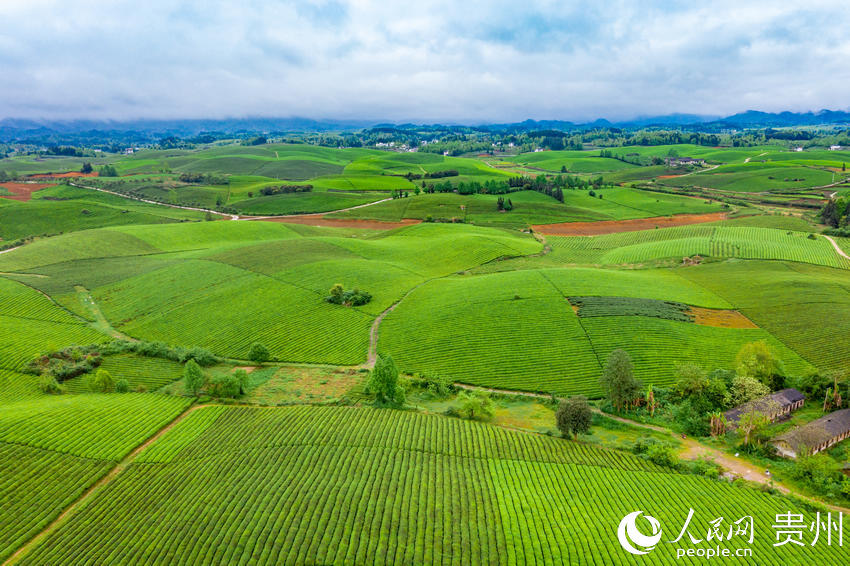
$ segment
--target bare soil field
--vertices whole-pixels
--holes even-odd
[[[4,196],[0,195],[0,198],[6,198],[11,200],[24,201],[29,201],[31,198],[31,193],[54,185],[49,183],[29,183],[7,182],[5,183],[0,183],[0,186],[12,193],[12,196]]]
[[[695,214],[683,214],[670,216],[616,221],[574,222],[540,225],[535,225],[531,228],[536,232],[548,235],[563,236],[590,236],[614,233],[645,230],[710,222],[726,219],[726,213],[722,212],[717,213]]]
[[[28,177],[34,179],[63,178],[93,177],[98,176],[97,172],[86,173],[82,173],[78,171],[70,171],[72,172],[56,173],[33,174]]]
[[[687,313],[694,316],[694,323],[700,325],[725,328],[748,329],[754,329],[759,327],[737,310],[709,309],[692,306]]]

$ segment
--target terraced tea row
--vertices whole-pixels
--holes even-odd
[[[731,521],[748,514],[764,530],[779,512],[806,512],[787,500],[723,482],[665,472],[634,457],[554,439],[434,416],[366,409],[296,407],[276,409],[200,409],[158,441],[171,447],[159,452],[156,444],[25,557],[23,564],[78,562],[137,564],[191,563],[198,564],[243,563],[270,564],[433,563],[451,555],[453,564],[550,563],[612,564],[628,560],[616,537],[616,525],[625,514],[644,507],[647,501],[662,502],[648,511],[664,525],[665,532],[677,529],[692,508],[698,509],[692,532],[708,529],[708,520],[721,515]],[[819,563],[840,560],[843,548],[821,545],[804,549],[772,546],[770,538],[755,536],[753,552],[778,562]],[[674,548],[661,548],[643,558],[654,564],[672,561]],[[179,532],[161,526],[183,524]]]
[[[634,264],[666,259],[678,259],[698,255],[706,257],[783,260],[850,269],[850,262],[836,253],[830,242],[823,238],[810,239],[807,234],[766,228],[715,226],[700,225],[636,232],[628,232],[590,237],[550,237],[551,245],[559,250],[564,260],[585,263],[614,264]]]
[[[419,287],[385,318],[380,329],[379,350],[392,355],[401,369],[411,372],[434,372],[462,382],[498,388],[598,396],[602,364],[613,349],[625,349],[634,358],[636,375],[648,383],[667,385],[674,380],[676,363],[692,362],[705,367],[733,368],[735,355],[745,343],[764,339],[773,345],[791,373],[798,374],[811,370],[811,366],[762,329],[702,326],[687,322],[649,318],[631,310],[612,317],[610,312],[597,312],[598,317],[578,318],[563,295],[573,296],[572,289],[584,293],[594,289],[607,293],[622,289],[626,295],[676,296],[722,307],[725,301],[672,274],[660,287],[629,285],[647,278],[651,272],[635,272],[636,277],[606,270],[564,269],[557,270],[521,271],[442,279]],[[655,304],[659,302],[636,297],[620,301]]]

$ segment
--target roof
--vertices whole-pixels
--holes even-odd
[[[774,441],[784,441],[796,449],[802,444],[811,447],[827,442],[840,435],[850,431],[850,408],[832,412],[824,416],[776,437]]]
[[[762,412],[769,412],[772,404],[778,404],[779,408],[783,408],[794,404],[805,399],[805,395],[799,391],[793,388],[787,388],[773,393],[769,395],[749,402],[725,412],[724,414],[728,422],[737,422],[744,413],[752,409]]]

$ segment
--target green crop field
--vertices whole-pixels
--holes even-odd
[[[722,210],[718,203],[688,197],[623,188],[607,188],[599,191],[603,198],[591,197],[587,191],[573,190],[564,191],[564,203],[559,202],[543,194],[532,191],[521,191],[502,196],[513,201],[513,210],[505,212],[498,211],[496,203],[498,195],[425,194],[389,201],[365,208],[328,215],[332,218],[361,218],[388,221],[398,221],[405,218],[422,219],[463,219],[467,222],[479,225],[508,226],[524,227],[529,225],[579,221],[619,220],[687,213],[699,213],[716,212]]]
[[[648,383],[667,385],[673,382],[676,363],[694,362],[712,367],[732,368],[737,351],[748,342],[767,340],[776,350],[790,371],[800,375],[812,367],[764,330],[719,328],[621,313],[632,316],[601,316],[584,319],[575,314],[566,298],[590,292],[630,296],[636,299],[673,298],[691,304],[723,308],[729,306],[724,300],[674,275],[657,277],[662,286],[641,286],[641,281],[651,282],[655,277],[646,272],[609,272],[605,270],[562,269],[558,270],[518,271],[437,280],[419,287],[385,319],[378,348],[392,355],[400,366],[410,372],[433,372],[450,376],[454,380],[497,388],[598,396],[601,367],[610,352],[620,347],[632,354],[636,374]],[[606,288],[595,285],[595,281],[607,281]]]
[[[611,564],[624,558],[615,535],[617,521],[625,514],[655,500],[650,512],[672,531],[692,507],[699,509],[700,529],[712,517],[751,514],[759,524],[773,520],[776,512],[803,511],[789,501],[723,482],[668,473],[633,456],[479,424],[406,413],[344,408],[227,409],[207,408],[194,413],[152,447],[24,559],[25,564],[63,563],[71,560],[89,563],[263,563],[292,564],[395,563],[426,564],[450,555],[460,564],[535,563],[576,563]],[[771,539],[756,536],[753,551],[794,560],[811,557],[824,561],[841,560],[839,546],[773,549]],[[673,549],[658,549],[652,558],[663,561],[672,556]],[[162,526],[183,523],[182,537]],[[611,485],[625,486],[612,498]]]
[[[662,179],[663,184],[671,186],[697,186],[723,190],[742,192],[783,191],[828,185],[840,179],[832,172],[812,167],[794,166],[788,162],[764,163],[751,162],[734,165],[724,165],[712,170],[692,175]]]
[[[798,512],[813,520],[817,501],[847,506],[840,469],[848,452],[843,444],[816,456],[830,479],[816,485],[795,475],[803,468],[771,457],[769,431],[753,432],[760,448],[743,448],[737,432],[709,440],[709,417],[679,391],[680,364],[744,372],[736,359],[744,346],[763,341],[778,361],[779,372],[759,378],[803,389],[810,400],[802,417],[820,415],[823,394],[811,374],[830,382],[850,358],[850,264],[821,233],[817,208],[836,188],[810,189],[833,181],[848,153],[766,146],[655,145],[654,130],[622,147],[596,136],[586,150],[510,154],[459,127],[444,156],[427,134],[388,148],[373,141],[390,135],[378,127],[364,147],[343,148],[328,134],[273,135],[305,143],[265,143],[231,140],[84,158],[18,155],[0,159],[0,172],[79,171],[83,160],[114,165],[119,176],[83,177],[35,192],[29,202],[0,199],[0,245],[17,248],[0,253],[0,562],[25,564],[703,564],[698,556],[677,557],[672,540],[693,508],[692,532],[705,536],[711,520],[753,516],[757,528],[749,564],[838,564],[845,554],[837,545],[774,547],[771,529],[778,513]],[[537,226],[567,222],[617,221],[719,212],[728,218],[718,222],[582,237],[556,236]],[[612,351],[627,351],[642,394],[651,386],[661,404],[631,398],[622,411],[599,382]],[[617,540],[619,520],[637,509],[658,519],[666,536],[650,554],[632,560]],[[560,436],[556,416],[559,398],[586,395],[594,410],[619,412],[621,420],[590,414],[591,431]],[[381,400],[370,377],[387,375],[386,355],[393,358],[405,396]],[[807,501],[717,475],[726,470],[765,483],[767,468],[776,484]],[[541,189],[496,195],[510,177],[548,175],[548,180],[511,182]],[[725,392],[711,410],[730,408],[738,380],[723,372]],[[724,453],[723,470],[691,459],[704,449]],[[99,369],[128,385],[94,393]],[[247,215],[317,214],[306,225],[282,218],[245,220]],[[706,159],[703,169],[662,164],[675,156]],[[545,194],[569,180],[562,201]],[[191,357],[203,365],[199,383],[193,380]],[[443,192],[414,194],[433,181]],[[511,200],[512,210],[498,211],[498,197]],[[176,205],[218,209],[218,215]],[[848,251],[850,238],[835,238]]]
[[[183,366],[179,363],[168,360],[138,356],[131,354],[121,354],[105,357],[99,368],[108,371],[115,380],[123,379],[127,380],[130,390],[153,391],[170,383],[182,378]],[[90,376],[84,375],[68,380],[64,384],[69,393],[87,393],[87,386],[86,379]]]
[[[635,232],[628,232],[591,237],[550,238],[552,246],[558,249],[565,261],[599,264],[634,264],[666,259],[679,259],[697,255],[716,258],[728,258],[786,260],[846,269],[850,268],[850,262],[837,254],[831,244],[821,236],[811,240],[806,233],[756,227],[696,225]]]
[[[843,368],[850,353],[850,344],[843,338],[850,329],[850,294],[847,287],[847,279],[844,271],[802,264],[779,262],[726,262],[681,270],[682,276],[709,289],[733,303],[746,315],[812,364],[822,369],[839,370]]]

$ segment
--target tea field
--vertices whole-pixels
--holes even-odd
[[[694,533],[707,529],[710,518],[750,514],[762,530],[781,512],[808,512],[788,500],[709,479],[667,472],[632,455],[491,426],[405,412],[368,409],[299,407],[272,409],[209,407],[194,412],[143,453],[115,479],[23,558],[22,563],[218,564],[223,563],[325,564],[362,563],[434,563],[450,556],[453,564],[486,564],[621,563],[625,556],[616,539],[616,525],[624,514],[656,501],[648,512],[659,519],[666,532],[676,531],[691,507],[699,510],[692,526]],[[840,560],[844,549],[823,545],[802,549],[790,544],[775,550],[769,537],[754,537],[753,553],[799,563]],[[646,559],[659,564],[673,560],[674,548],[664,544]],[[181,525],[179,531],[162,525]]]

